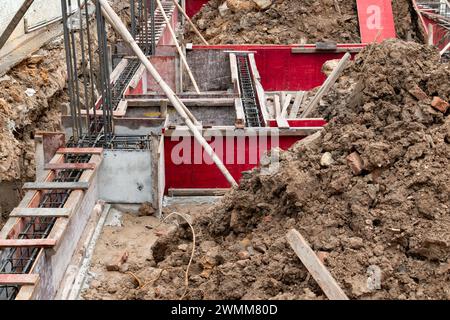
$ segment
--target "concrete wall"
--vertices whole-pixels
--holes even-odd
[[[152,192],[152,185],[153,181],[151,169],[152,169],[152,159],[150,150],[125,151],[121,150],[104,150],[104,160],[100,169],[99,176],[99,181],[100,199],[104,200],[110,203],[135,203],[152,202],[153,197]]]
[[[194,50],[192,51],[187,51],[187,60],[196,81],[201,91],[225,91],[233,88],[232,84],[229,58],[229,54],[218,50]],[[183,76],[183,91],[193,91],[194,89],[187,73],[184,69]]]

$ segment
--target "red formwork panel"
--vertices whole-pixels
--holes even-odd
[[[381,42],[386,39],[392,38],[396,38],[396,33],[391,0],[357,0],[357,6],[360,30],[361,40],[362,43],[370,43],[374,41]]]
[[[292,53],[292,48],[299,48],[299,45],[218,45],[216,46],[193,46],[193,50],[243,50],[255,52],[255,59],[260,76],[263,88],[267,91],[275,91],[286,90],[290,91],[309,90],[321,85],[327,77],[320,71],[323,65],[327,60],[343,58],[344,53],[328,52]],[[348,48],[361,48],[365,46],[361,44],[341,44],[337,46],[339,49]],[[316,45],[306,45],[302,48],[308,48],[313,49]]]
[[[193,137],[180,137],[176,138],[166,136],[164,141],[165,159],[165,193],[171,188],[185,188],[189,189],[208,188],[227,188],[231,186],[207,154],[203,154],[203,149]],[[233,177],[238,183],[241,178],[243,171],[247,171],[255,168],[258,164],[261,156],[264,152],[273,148],[272,141],[268,138],[266,143],[261,143],[258,138],[258,142],[250,142],[249,137],[244,137],[245,141],[238,143],[238,137],[227,137],[234,143],[230,149],[226,149],[226,142],[223,143],[222,152],[215,150]],[[304,138],[301,136],[280,136],[278,140],[277,146],[284,150],[288,149],[296,142]],[[189,150],[187,155],[177,147],[181,143],[185,146],[191,146],[183,150]],[[189,159],[180,163],[180,157]],[[230,153],[228,150],[234,150]]]
[[[426,32],[428,33],[428,26],[431,24],[433,28],[433,44],[436,45],[441,51],[450,41],[450,35],[447,29],[446,29],[440,25],[435,21],[425,16],[421,16],[423,17],[423,21]]]
[[[196,13],[200,11],[202,6],[208,2],[210,0],[186,0],[186,5],[185,10],[187,14],[189,17],[193,17]]]

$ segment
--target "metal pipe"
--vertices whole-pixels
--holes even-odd
[[[169,100],[182,118],[192,133],[194,137],[202,146],[214,162],[230,184],[234,187],[238,185],[235,180],[224,165],[221,159],[217,155],[188,116],[184,110],[182,104],[172,90],[162,78],[158,72],[147,58],[129,32],[126,27],[111,7],[106,0],[90,0],[101,4],[102,13],[107,16],[112,20],[114,29],[121,35],[125,42],[127,42],[136,55],[141,61],[142,63],[150,73],[156,82],[164,92]]]

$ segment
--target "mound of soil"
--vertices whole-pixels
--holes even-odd
[[[207,214],[199,214],[194,225],[197,235],[196,252],[191,266],[188,299],[322,299],[326,298],[286,241],[286,234],[292,227],[301,232],[349,297],[355,299],[450,299],[450,121],[449,116],[431,107],[433,97],[450,100],[450,65],[440,63],[438,54],[431,47],[395,40],[365,48],[347,68],[321,106],[323,112],[334,118],[324,130],[298,143],[288,151],[280,153],[280,169],[270,174],[259,167],[244,176],[239,187],[226,195],[222,202]],[[161,238],[153,247],[153,257],[160,274],[151,287],[135,291],[128,297],[141,299],[180,298],[184,291],[183,279],[192,247],[192,235],[188,225],[181,225],[176,234]]]
[[[261,1],[249,0],[211,0],[202,9],[193,20],[210,44],[293,44],[314,43],[318,41],[334,41],[340,43],[361,43],[360,39],[356,1],[330,0],[312,1],[314,0],[296,1],[274,0]],[[422,37],[418,27],[416,14],[411,0],[393,0],[393,7],[397,36],[402,39],[420,41]],[[189,28],[185,35],[187,42],[200,43],[200,39]]]

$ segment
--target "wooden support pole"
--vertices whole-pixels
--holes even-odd
[[[428,45],[432,46],[434,43],[433,24],[432,26],[431,22],[429,25],[428,23]]]
[[[186,124],[196,140],[201,144],[205,151],[211,158],[230,184],[234,187],[238,185],[233,177],[220,159],[189,117],[185,111],[185,107],[178,99],[173,91],[162,78],[158,72],[147,58],[116,13],[114,11],[106,0],[90,0],[94,2],[99,1],[102,6],[102,13],[108,16],[112,23],[113,28],[121,35],[125,42],[129,44],[129,45],[136,55],[138,57],[160,87]]]
[[[326,296],[331,300],[349,300],[344,292],[333,277],[314,252],[300,233],[296,229],[291,229],[286,236],[288,242],[296,254],[320,287]]]
[[[282,118],[286,118],[287,116],[287,111],[289,106],[291,102],[292,96],[291,94],[287,94],[285,98],[284,103],[282,105],[282,109],[281,116]]]
[[[1,50],[8,40],[16,28],[19,23],[22,19],[34,1],[35,0],[25,0],[10,22],[0,37],[0,50]]]
[[[200,94],[200,91],[196,81],[187,62],[186,58],[178,42],[177,38],[169,20],[161,3],[160,0],[156,0],[158,6],[165,21],[167,27],[175,43],[175,45],[177,49],[180,56],[180,58],[185,67],[192,82],[197,93]]]
[[[301,115],[300,118],[307,118],[319,103],[322,98],[331,88],[334,84],[345,67],[347,62],[351,57],[351,53],[346,53],[332,72],[321,87],[305,110]]]
[[[278,118],[281,116],[281,106],[280,97],[279,95],[275,95],[274,98],[274,103],[275,117]]]
[[[205,45],[209,45],[209,44],[194,24],[185,11],[179,4],[177,1],[178,0],[172,0],[173,2],[186,19],[195,32],[200,38]]]
[[[446,51],[450,49],[450,41],[440,52],[440,56],[442,56]]]

